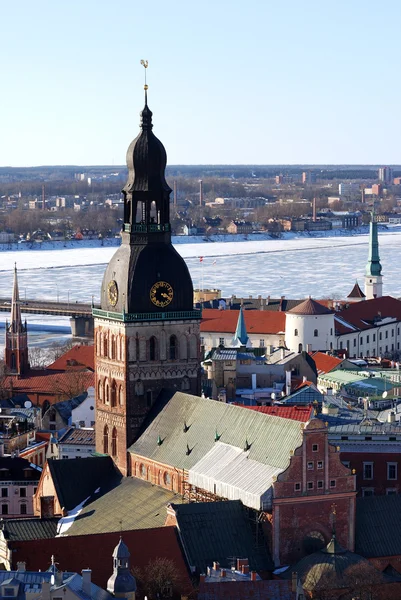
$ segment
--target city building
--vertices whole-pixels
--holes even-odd
[[[62,459],[87,458],[95,453],[95,430],[92,428],[81,428],[69,427],[66,432],[61,435],[58,441],[58,445],[59,457]]]
[[[121,245],[106,268],[101,289],[101,309],[93,309],[95,321],[96,417],[96,450],[102,453],[109,453],[124,474],[128,472],[127,449],[133,442],[145,417],[155,402],[162,388],[187,390],[195,394],[200,392],[199,331],[201,312],[193,308],[193,286],[186,263],[171,244],[171,231],[169,215],[170,189],[165,179],[166,153],[162,144],[153,133],[152,114],[147,103],[147,92],[145,89],[145,105],[141,115],[141,131],[127,150],[128,180],[123,189],[124,201],[124,222]]]
[[[343,197],[353,197],[359,194],[360,194],[360,187],[359,183],[351,182],[341,182],[339,185],[339,195],[343,200]]]
[[[41,474],[41,468],[31,463],[26,459],[15,456],[4,456],[3,451],[3,442],[0,443],[0,511],[2,519],[33,515],[33,498],[36,491]]]
[[[393,170],[391,167],[385,166],[387,167],[380,167],[378,173],[378,180],[384,183],[391,183],[393,180]]]

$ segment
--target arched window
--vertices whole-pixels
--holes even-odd
[[[135,339],[135,346],[136,360],[139,361],[140,359],[140,346],[139,339],[138,335]]]
[[[99,380],[98,383],[98,399],[101,400],[103,399],[103,385],[101,380]]]
[[[298,352],[301,353],[303,349],[303,347],[302,343],[300,343],[298,348]]]
[[[142,478],[146,478],[146,468],[144,464],[140,464],[140,470],[139,468],[140,474],[140,475]]]
[[[151,202],[150,211],[150,222],[152,223],[156,223],[157,221],[157,211],[156,202],[154,201]]]
[[[318,331],[316,328],[314,331],[314,337],[318,337]]]
[[[157,342],[155,337],[153,336],[152,336],[149,341],[149,360],[151,361],[155,361],[156,359],[156,352]]]
[[[109,439],[109,430],[107,425],[106,424],[104,428],[103,439],[103,453],[106,454],[108,453],[109,442],[108,437]]]
[[[16,354],[12,353],[11,358],[11,368],[13,371],[16,367],[16,360],[15,355]]]
[[[170,360],[174,360],[177,359],[178,355],[177,348],[178,348],[178,344],[176,336],[172,335],[171,337],[170,335],[169,346],[169,356]]]
[[[170,486],[171,484],[171,475],[166,471],[164,474],[163,481],[164,479],[164,484]]]
[[[117,386],[115,380],[113,380],[111,386],[111,393],[110,398],[111,402],[110,402],[112,407],[115,407],[117,404]]]
[[[108,343],[107,334],[105,334],[103,338],[103,356],[107,357],[108,355]]]
[[[105,403],[109,403],[110,399],[109,394],[109,385],[108,381],[105,382],[104,391],[105,391],[104,396],[104,401]]]
[[[111,359],[116,359],[116,341],[114,336],[113,334],[111,341]]]
[[[112,431],[112,432],[111,453],[113,457],[117,456],[117,431],[115,427],[114,427]]]
[[[123,387],[121,384],[119,387],[118,394],[119,402],[120,406],[123,406],[124,402],[124,398]]]
[[[295,329],[294,332],[294,336],[298,336],[298,329]]]

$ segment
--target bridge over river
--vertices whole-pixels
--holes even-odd
[[[71,329],[73,337],[93,337],[93,323],[92,308],[99,308],[99,306],[76,302],[59,302],[43,300],[34,300],[24,299],[20,304],[22,313],[31,314],[39,314],[57,316],[65,316],[70,317]],[[10,313],[11,309],[11,299],[5,298],[0,298],[0,312],[6,312]]]

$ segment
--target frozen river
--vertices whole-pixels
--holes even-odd
[[[259,295],[277,297],[282,295],[293,298],[301,298],[310,295],[317,298],[328,297],[342,298],[349,293],[357,278],[363,289],[363,279],[368,253],[368,235],[359,235],[351,237],[297,238],[286,240],[255,240],[251,241],[177,244],[176,248],[186,260],[196,288],[203,280],[203,287],[220,287],[223,296],[238,295]],[[0,252],[1,297],[11,296],[13,264],[17,261],[21,299],[29,298],[91,302],[92,298],[98,302],[101,282],[105,266],[115,251],[114,247],[46,250],[24,250]],[[379,237],[381,262],[383,267],[384,293],[401,297],[401,231],[381,231]],[[33,315],[28,321],[40,324],[54,324],[68,326],[68,319],[55,319]],[[63,337],[68,333],[48,331],[43,339]],[[41,344],[42,334],[31,337]],[[200,256],[204,257],[203,262],[198,261]]]

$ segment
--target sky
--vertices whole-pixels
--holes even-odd
[[[138,131],[140,110],[143,106],[143,69],[139,60],[148,59],[149,106],[153,112],[154,131],[166,147],[169,164],[400,164],[401,112],[401,80],[399,75],[401,4],[399,0],[225,0],[140,0],[0,0],[2,26],[0,76],[0,166],[75,165],[124,165],[126,149]]]

